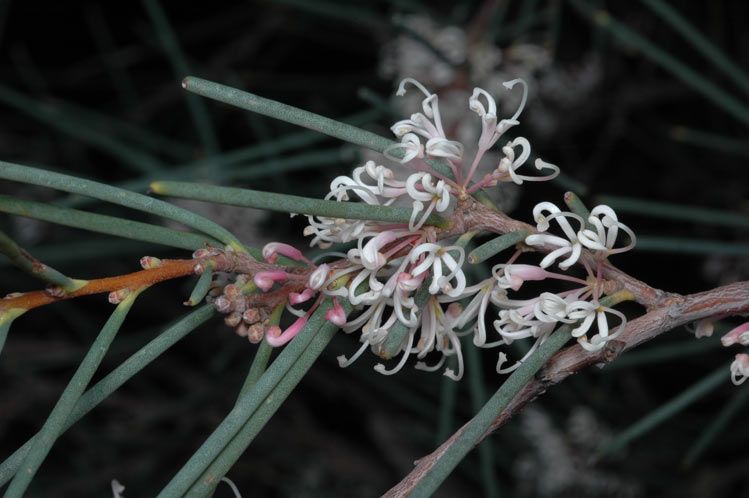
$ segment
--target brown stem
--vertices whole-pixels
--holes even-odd
[[[503,425],[526,406],[549,388],[585,367],[595,364],[604,364],[614,360],[623,352],[639,345],[671,329],[700,319],[711,318],[717,319],[732,315],[749,313],[749,281],[744,281],[703,292],[684,296],[673,296],[663,300],[661,305],[638,318],[629,322],[621,336],[617,340],[611,341],[601,352],[589,353],[578,345],[568,347],[555,355],[533,381],[524,386],[504,411],[498,415],[481,440]],[[432,453],[420,459],[414,469],[400,482],[383,495],[383,497],[395,497],[408,496],[449,447],[453,445],[469,424],[470,420],[457,431]]]
[[[84,286],[72,292],[66,292],[34,291],[21,294],[14,294],[0,300],[0,314],[5,310],[16,308],[28,310],[64,300],[89,295],[115,291],[122,289],[135,289],[171,279],[178,278],[194,274],[196,265],[203,261],[212,260],[215,264],[215,270],[236,273],[254,274],[260,271],[265,271],[280,268],[275,265],[257,261],[245,254],[215,250],[209,257],[194,259],[161,260],[161,264],[157,267],[127,274],[91,280]],[[286,272],[297,274],[302,274],[310,269],[301,267],[283,267]],[[295,286],[290,290],[299,290]]]
[[[12,296],[0,300],[0,312],[13,308],[28,309],[35,308],[56,302],[82,296],[115,291],[122,289],[136,289],[163,281],[193,274],[193,270],[196,264],[196,260],[190,259],[182,259],[180,260],[162,260],[161,266],[128,274],[92,280],[76,291],[67,293],[51,293],[47,291],[34,291]]]

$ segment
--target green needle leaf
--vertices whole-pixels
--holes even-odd
[[[182,249],[193,250],[209,245],[219,247],[223,244],[213,238],[193,233],[179,231],[151,224],[77,210],[57,207],[51,205],[18,199],[11,197],[0,195],[0,212],[18,215],[42,220],[61,225],[127,238],[131,240],[144,241]]]
[[[572,5],[582,12],[601,28],[606,30],[615,38],[621,42],[639,50],[641,54],[675,76],[741,122],[745,125],[749,124],[749,108],[743,103],[693,69],[689,67],[624,24],[613,18],[608,11],[596,8],[589,2],[585,0],[572,0]]]
[[[637,241],[637,245],[634,250],[639,251],[667,252],[676,253],[706,255],[733,255],[744,256],[749,254],[749,244],[743,243],[734,243],[717,241],[681,238],[674,238],[650,236],[638,236]]]
[[[326,322],[325,314],[331,307],[331,300],[325,299],[320,305],[301,332],[290,342],[249,392],[243,397],[238,402],[221,423],[159,494],[159,498],[181,496],[187,492],[223,450],[242,429],[246,423],[277,387],[288,376],[294,376],[298,374],[297,370],[303,369],[306,373],[301,357],[314,338],[323,339],[327,336],[318,332]],[[324,327],[324,331],[337,330],[335,327]]]
[[[385,339],[376,349],[376,354],[385,360],[391,359],[400,353],[403,346],[409,335],[410,327],[404,324],[399,320],[389,330]],[[430,296],[429,289],[429,284],[426,279],[417,291],[414,297],[415,306],[423,313],[425,307]]]
[[[209,262],[203,266],[203,272],[200,276],[188,300],[184,304],[188,306],[195,306],[203,301],[209,290],[212,282],[213,272],[216,264],[212,262]]]
[[[478,349],[474,346],[469,338],[461,342],[468,346],[464,349],[466,356],[466,370],[471,398],[471,407],[474,412],[478,412],[486,402],[488,397],[483,377],[482,357]],[[496,476],[497,472],[494,459],[493,446],[489,441],[485,441],[477,447],[479,455],[479,470],[484,491],[484,496],[488,498],[498,498],[500,494]]]
[[[388,206],[375,206],[363,203],[341,202],[244,189],[183,182],[161,181],[151,183],[151,190],[157,194],[240,206],[282,212],[307,214],[335,218],[355,219],[397,223],[408,223],[411,216],[411,209]],[[430,215],[426,223],[444,229],[450,224],[447,220],[438,215]]]
[[[137,296],[144,289],[133,289],[129,295],[118,305],[104,326],[81,363],[41,429],[35,438],[27,454],[5,493],[4,498],[19,498],[24,495],[31,481],[57,439],[64,432],[65,422],[69,417],[94,374],[124,321]]]
[[[524,240],[530,233],[524,230],[519,230],[501,235],[481,245],[469,253],[468,258],[468,262],[472,264],[478,264],[483,262],[504,250]]]
[[[675,141],[715,150],[745,158],[749,158],[749,143],[745,140],[734,138],[724,136],[716,133],[693,129],[682,126],[674,126],[669,133],[670,137]]]
[[[696,224],[726,226],[740,228],[749,228],[749,215],[735,212],[678,204],[650,201],[627,197],[604,195],[597,198],[600,203],[608,205],[617,211],[644,215],[650,217],[685,221]]]
[[[50,284],[58,286],[67,292],[71,292],[85,285],[86,281],[75,280],[44,264],[39,261],[17,245],[13,240],[0,230],[0,253],[4,254],[19,268],[29,274]]]
[[[717,388],[721,383],[728,382],[729,374],[728,365],[724,365],[678,395],[638,421],[610,441],[597,452],[597,457],[601,458],[615,453],[678,413],[688,406]]]
[[[475,446],[494,420],[509,404],[517,394],[535,375],[552,355],[562,348],[571,336],[571,326],[562,326],[556,331],[519,367],[511,374],[498,390],[472,419],[466,428],[453,443],[450,447],[445,450],[433,466],[414,488],[410,496],[414,498],[425,498],[431,496],[452,471]]]
[[[396,142],[368,131],[307,111],[227,86],[192,76],[188,76],[182,82],[183,88],[191,92],[231,105],[300,126],[382,153]],[[433,160],[425,161],[436,171],[446,176],[452,176],[449,167],[441,161]],[[405,153],[400,149],[396,149],[391,153],[400,158]]]
[[[226,446],[222,452],[211,464],[192,486],[186,496],[205,496],[206,491],[212,489],[214,483],[227,473],[274,414],[291,393],[337,332],[338,327],[326,321],[317,331],[313,339],[294,365],[280,381],[240,430]],[[343,305],[346,311],[350,311],[350,305]],[[250,392],[247,397],[251,396]]]
[[[26,309],[15,308],[11,308],[0,312],[0,352],[2,352],[3,347],[12,324],[15,319],[27,311]]]
[[[151,197],[93,181],[45,170],[0,161],[0,178],[51,188],[77,194],[85,195],[133,209],[140,210],[176,221],[202,232],[232,247],[238,251],[246,252],[245,248],[229,231],[208,219],[189,211]]]
[[[743,71],[741,67],[735,64],[729,57],[698,30],[675,9],[670,5],[662,0],[640,0],[674,29],[682,35],[685,41],[704,56],[707,60],[733,80],[744,92],[749,94],[749,74]]]
[[[697,440],[688,451],[684,461],[685,465],[689,466],[693,465],[715,439],[725,428],[732,419],[736,416],[749,400],[749,389],[744,388],[739,390],[728,403],[725,404],[718,414],[708,425]]]
[[[162,163],[150,155],[112,138],[111,134],[101,131],[101,128],[79,117],[71,116],[64,106],[46,104],[36,101],[5,86],[0,85],[0,102],[13,107],[73,138],[105,152],[119,159],[124,164],[136,171],[147,173],[163,168]]]
[[[131,356],[82,395],[67,418],[60,433],[64,432],[109,396],[131,378],[137,374],[167,350],[188,334],[196,329],[214,315],[215,311],[213,305],[207,304],[196,309],[173,324]],[[0,465],[0,486],[4,485],[18,470],[33,444],[37,436],[33,436]]]

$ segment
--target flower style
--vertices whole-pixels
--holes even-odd
[[[511,90],[516,84],[520,84],[523,88],[523,93],[521,101],[514,115],[508,119],[503,119],[497,123],[497,106],[493,97],[487,92],[480,88],[474,88],[473,93],[469,99],[469,108],[478,114],[482,121],[482,132],[479,139],[479,149],[486,151],[493,146],[504,133],[512,127],[519,124],[518,118],[524,109],[527,100],[528,88],[526,82],[521,79],[515,79],[513,80],[504,82],[503,85],[507,90]],[[484,97],[487,104],[486,108],[481,102],[480,97]]]
[[[442,367],[447,357],[456,355],[458,362],[458,371],[456,372],[450,368],[446,368],[442,374],[456,381],[462,378],[464,371],[464,363],[460,341],[455,329],[457,320],[460,313],[459,305],[453,303],[444,311],[437,300],[433,296],[427,303],[422,322],[420,338],[416,348],[418,352],[417,357],[422,360],[432,350],[442,353],[442,357],[436,365],[428,366],[425,362],[421,361],[416,364],[415,369],[427,371],[435,371]]]
[[[452,297],[460,296],[466,285],[466,278],[462,270],[462,265],[465,259],[465,253],[462,247],[458,246],[445,247],[431,243],[424,243],[413,250],[410,255],[411,262],[416,263],[420,261],[411,271],[411,275],[418,276],[431,269],[432,279],[429,289],[430,294],[434,295],[440,292]],[[451,273],[443,275],[443,263]],[[451,251],[459,253],[457,261],[450,253]]]
[[[523,137],[518,137],[507,143],[502,149],[504,156],[500,161],[493,175],[494,179],[498,181],[511,181],[519,185],[526,181],[545,181],[555,178],[560,172],[558,167],[537,158],[534,163],[537,170],[547,169],[552,171],[550,174],[540,177],[516,174],[516,170],[525,164],[530,155],[531,146],[528,140]],[[520,146],[522,150],[519,157],[515,158],[515,147]]]
[[[422,227],[433,210],[440,212],[444,212],[448,207],[450,203],[450,194],[449,189],[444,180],[440,180],[434,183],[431,175],[427,173],[416,173],[408,177],[406,184],[406,191],[413,200],[413,210],[409,224],[409,230],[414,231]],[[417,223],[416,218],[420,212],[424,210],[424,202],[429,202],[429,205]]]
[[[551,220],[555,220],[568,238],[564,238],[546,233],[529,235],[525,240],[526,244],[534,246],[542,246],[547,244],[558,247],[545,256],[540,263],[541,268],[545,268],[551,265],[561,256],[569,255],[566,259],[559,263],[559,268],[566,270],[578,260],[581,254],[582,246],[575,231],[567,220],[569,218],[576,220],[583,226],[583,220],[572,212],[563,212],[555,205],[549,202],[541,202],[534,207],[533,214],[539,232],[545,232],[549,229]],[[550,214],[544,215],[545,211]]]
[[[429,92],[422,84],[411,78],[405,78],[401,82],[395,95],[402,96],[406,94],[406,84],[412,84],[425,95],[422,105],[423,113],[415,113],[408,119],[397,122],[390,128],[396,136],[403,141],[399,144],[395,144],[387,148],[384,152],[387,158],[405,163],[416,157],[422,158],[425,154],[430,157],[445,158],[449,160],[461,161],[463,153],[463,145],[456,141],[448,140],[445,135],[438,104],[438,96]],[[394,155],[391,151],[403,149],[405,153],[401,159]],[[418,137],[420,136],[426,139],[426,144],[422,145]]]
[[[614,339],[620,335],[626,324],[626,318],[624,314],[614,309],[601,306],[598,302],[577,301],[570,304],[567,309],[567,314],[570,319],[583,321],[580,325],[572,329],[572,336],[577,338],[580,345],[585,349],[589,351],[597,351],[603,348],[607,342]],[[621,320],[619,326],[611,333],[605,313],[614,314]],[[597,322],[598,333],[594,335],[589,339],[586,334],[595,319]]]
[[[596,230],[585,228],[581,229],[578,233],[578,238],[580,243],[591,250],[596,251],[605,257],[611,254],[615,254],[627,251],[633,248],[636,242],[636,238],[632,230],[625,225],[619,222],[616,214],[613,209],[605,205],[598,205],[591,211],[588,221]],[[619,230],[624,231],[629,238],[629,242],[626,246],[618,248],[614,248]]]

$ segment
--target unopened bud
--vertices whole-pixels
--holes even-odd
[[[64,296],[65,294],[65,290],[59,286],[50,286],[46,288],[45,289],[45,293],[52,297],[59,298]]]
[[[229,312],[232,308],[232,301],[227,298],[226,296],[222,295],[215,299],[214,305],[217,311],[221,313],[225,313]]]
[[[112,304],[118,304],[122,302],[130,293],[130,289],[126,288],[110,292],[108,296],[108,301]]]
[[[251,343],[256,344],[262,341],[264,337],[265,333],[265,327],[261,324],[257,323],[248,327],[248,336],[247,334],[248,339]],[[280,328],[279,331],[280,334]]]
[[[243,321],[249,324],[254,324],[260,321],[261,318],[259,310],[256,308],[249,308],[243,312],[242,317]]]
[[[241,290],[237,285],[233,284],[229,284],[224,287],[223,294],[228,298],[232,300],[238,298],[241,294]]]
[[[162,266],[162,261],[158,258],[151,256],[144,256],[139,261],[142,268],[146,270],[158,268]]]
[[[749,345],[749,322],[745,322],[747,323],[742,324],[726,333],[721,339],[722,344],[727,347],[735,344],[739,344],[743,346]]]
[[[233,312],[226,316],[224,320],[227,325],[231,327],[235,327],[239,325],[242,321],[242,317],[240,313],[236,312]]]

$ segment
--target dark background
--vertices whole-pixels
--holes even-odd
[[[165,171],[182,178],[322,197],[334,176],[351,172],[361,151],[328,138],[302,148],[280,151],[274,141],[300,129],[207,100],[189,101],[178,83],[187,72],[338,119],[371,110],[363,127],[387,136],[389,126],[404,114],[390,98],[398,80],[377,69],[384,53],[399,55],[395,40],[409,36],[408,15],[476,31],[478,39],[502,49],[507,61],[518,43],[542,47],[550,60],[528,71],[538,84],[525,113],[545,109],[519,127],[541,157],[562,167],[564,182],[524,186],[512,214],[529,222],[532,206],[543,199],[560,203],[563,192],[573,187],[590,206],[606,194],[749,214],[746,124],[695,88],[694,79],[676,77],[638,44],[618,38],[588,15],[603,7],[632,32],[656,45],[747,106],[745,92],[642,2],[493,1],[423,2],[416,0],[358,2],[286,2],[162,2],[167,28],[141,2],[0,2],[0,160],[57,170],[116,184],[140,178],[156,179]],[[700,435],[742,389],[731,385],[727,365],[735,352],[721,349],[716,337],[696,341],[688,331],[677,328],[609,367],[582,372],[555,388],[485,443],[500,496],[749,496],[746,411],[744,404],[696,462],[685,464],[685,456]],[[392,378],[372,372],[373,357],[366,355],[346,371],[337,368],[334,356],[354,352],[357,339],[341,335],[229,474],[244,496],[378,496],[404,477],[414,460],[425,454],[471,416],[480,400],[466,380],[456,386],[436,375],[407,369]],[[216,319],[168,352],[61,437],[32,484],[28,496],[109,496],[109,481],[115,478],[127,486],[127,497],[155,495],[231,408],[255,350]],[[16,321],[0,358],[0,455],[4,458],[39,429],[111,309],[104,296],[93,296],[37,310]],[[637,232],[641,245],[614,263],[656,287],[685,294],[746,278],[749,273],[747,229],[683,219],[663,219],[652,209],[643,214],[620,212],[620,219]],[[140,255],[186,257],[185,253],[0,215],[0,227],[40,258],[68,274],[88,278],[135,271]],[[190,282],[169,282],[152,289],[137,303],[100,371],[108,372],[182,313]],[[746,72],[749,52],[748,8],[744,1],[680,1],[678,12]],[[612,457],[592,463],[595,449],[723,365],[725,382]],[[254,245],[280,239],[301,245],[302,220],[245,210],[215,209],[206,212]],[[441,496],[480,496],[490,485],[480,479],[478,452],[473,452],[442,488]],[[239,163],[249,180],[222,179],[226,152],[266,143],[254,159]],[[40,201],[66,201],[62,193],[0,181],[0,192]],[[39,285],[8,265],[0,266],[0,293],[37,289]],[[492,371],[496,352],[483,352],[484,388],[491,394],[503,380]],[[143,215],[95,202],[84,208],[140,220]],[[561,96],[540,90],[553,74],[569,78]],[[457,65],[451,87],[472,88],[470,68]],[[575,79],[588,66],[596,73],[590,85]],[[184,165],[207,157],[204,167],[188,171]],[[297,159],[287,171],[271,160]],[[178,41],[177,56],[169,48],[169,29]],[[321,153],[331,154],[322,165],[309,158]],[[512,79],[514,67],[496,65]],[[729,318],[717,330],[741,323]],[[223,484],[215,496],[231,496]],[[634,318],[641,309],[623,307]]]

